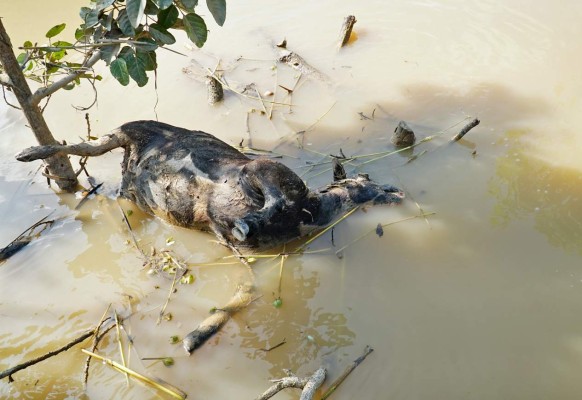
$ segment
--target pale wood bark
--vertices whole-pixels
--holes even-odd
[[[0,62],[3,66],[5,73],[9,78],[9,85],[21,106],[22,110],[37,141],[41,145],[54,145],[59,143],[54,138],[38,106],[38,102],[41,98],[35,99],[22,72],[21,68],[13,52],[10,39],[5,29],[1,19],[0,20]],[[48,173],[55,178],[56,183],[61,190],[68,191],[74,191],[78,184],[77,177],[68,158],[63,154],[55,154],[57,155],[47,158],[45,162],[48,168]]]

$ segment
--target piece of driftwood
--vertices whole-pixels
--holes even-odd
[[[224,94],[223,88],[220,82],[213,76],[206,76],[206,82],[208,97],[208,103],[213,105],[223,100]]]
[[[308,77],[326,82],[329,82],[329,78],[324,74],[312,66],[303,58],[295,52],[287,50],[280,51],[280,55],[277,61],[283,63],[296,70],[300,72],[304,75]]]
[[[461,129],[461,131],[450,140],[453,142],[455,142],[459,140],[465,136],[469,131],[478,125],[479,125],[480,121],[479,119],[475,118]]]
[[[356,16],[350,15],[346,17],[345,17],[340,33],[340,37],[339,46],[340,48],[345,46],[348,44],[352,31],[354,25],[357,21],[355,17]]]
[[[310,377],[300,378],[296,376],[288,370],[284,370],[288,376],[280,379],[272,380],[275,384],[273,385],[257,398],[256,400],[267,400],[286,388],[295,388],[302,389],[300,400],[310,400],[314,397],[315,392],[321,385],[325,379],[326,375],[326,369],[322,367],[313,373]]]
[[[252,301],[253,285],[249,284],[240,284],[235,293],[228,303],[220,309],[216,309],[213,314],[206,318],[196,329],[185,336],[183,340],[183,348],[190,354],[202,345],[206,341],[214,335],[231,317],[235,313],[244,308]]]
[[[400,147],[406,147],[410,146],[414,144],[416,139],[413,131],[408,125],[405,121],[400,121],[394,131],[391,141],[395,146]]]

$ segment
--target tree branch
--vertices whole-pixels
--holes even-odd
[[[83,64],[82,68],[70,73],[61,79],[57,81],[46,87],[41,88],[35,91],[35,92],[30,99],[31,105],[38,105],[41,100],[46,97],[51,95],[58,90],[63,88],[84,73],[99,61],[101,56],[101,50],[95,50],[87,60]]]
[[[30,366],[38,363],[46,359],[54,356],[69,349],[77,344],[82,342],[88,338],[94,335],[95,330],[91,330],[84,333],[67,344],[55,350],[49,352],[39,357],[1,372],[0,375],[0,379],[7,377],[12,381],[11,375]]]

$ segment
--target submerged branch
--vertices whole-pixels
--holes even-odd
[[[370,346],[366,346],[362,355],[352,362],[352,364],[347,367],[339,378],[335,380],[321,398],[321,400],[327,399],[343,382],[349,375],[358,366],[364,361],[366,357],[374,351]]]
[[[18,365],[1,372],[0,375],[0,379],[8,377],[10,382],[14,381],[13,380],[12,375],[17,372],[24,369],[57,355],[67,350],[84,341],[95,334],[95,328],[84,333],[78,337],[74,339],[65,345],[59,348],[49,352],[41,356]]]

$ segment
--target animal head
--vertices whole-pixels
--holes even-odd
[[[347,178],[347,175],[341,163],[337,158],[333,158],[332,162],[334,183],[321,190],[320,193],[324,193],[335,188],[335,192],[341,196],[343,201],[349,205],[380,204],[384,204],[399,203],[404,197],[404,193],[399,189],[391,185],[381,185],[371,180],[367,174],[360,173],[354,178]]]
[[[340,196],[341,200],[345,206],[366,205],[364,204],[376,205],[383,204],[400,203],[404,197],[404,193],[399,189],[391,185],[382,185],[371,180],[367,174],[359,174],[354,178],[346,178],[338,180],[318,191],[322,194],[327,193],[332,193]]]

